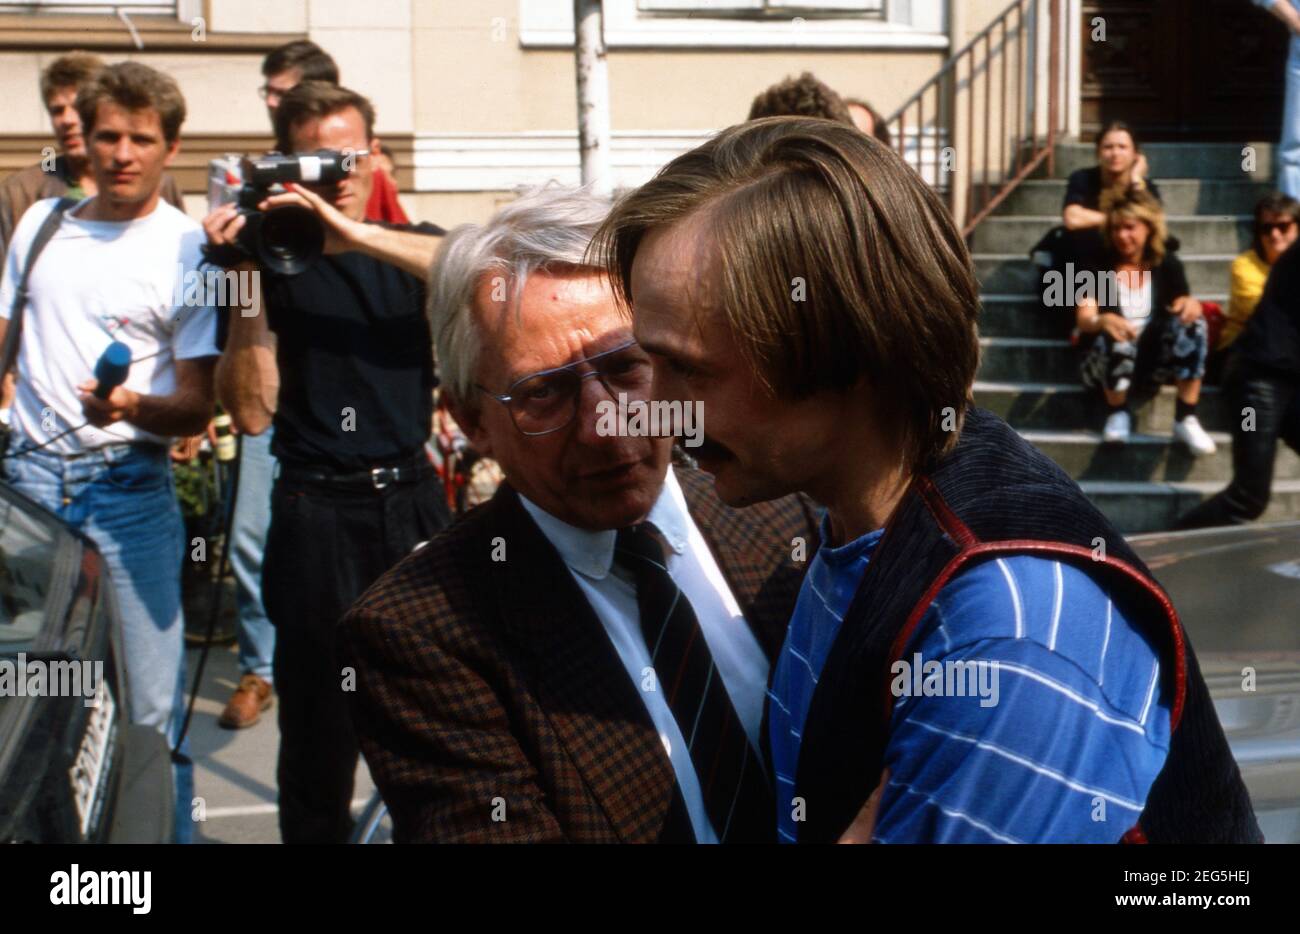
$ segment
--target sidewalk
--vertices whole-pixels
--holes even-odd
[[[277,708],[273,706],[255,726],[236,731],[221,729],[216,720],[239,680],[237,652],[233,645],[211,648],[189,733],[191,753],[195,763],[195,795],[202,798],[207,818],[196,827],[195,843],[279,843],[275,774],[278,745]],[[354,799],[354,812],[364,806],[375,788],[363,760],[358,766]],[[187,701],[199,655],[198,648],[187,648]]]

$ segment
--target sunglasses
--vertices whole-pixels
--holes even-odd
[[[1276,231],[1286,233],[1295,227],[1295,221],[1291,220],[1274,223],[1264,223],[1259,225],[1260,234],[1267,235]]]

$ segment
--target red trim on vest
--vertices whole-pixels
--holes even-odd
[[[979,544],[980,540],[950,508],[929,477],[919,476],[917,484],[917,491],[942,529],[964,549],[970,546]]]
[[[1121,844],[1149,844],[1149,840],[1139,823],[1135,823],[1122,837],[1120,841]]]
[[[973,558],[995,554],[1050,554],[1096,560],[1091,549],[1065,543],[1034,540],[1011,540],[982,543],[952,511],[928,477],[919,477],[915,486],[938,523],[962,548],[940,572],[911,612],[904,626],[897,634],[891,647],[887,672],[898,661],[929,606],[942,588],[960,568]],[[1164,592],[1136,569],[1108,555],[1102,562],[1126,575],[1154,596],[1164,612],[1172,634],[1175,654],[1175,696],[1171,714],[1171,734],[1179,726],[1185,701],[1186,681],[1185,644],[1176,611]],[[892,715],[893,701],[889,678],[886,676],[884,714],[886,725]]]

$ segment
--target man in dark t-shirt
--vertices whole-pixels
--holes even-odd
[[[433,407],[434,372],[429,328],[424,309],[424,283],[401,269],[355,251],[323,257],[309,272],[293,277],[262,274],[270,328],[277,340],[280,383],[272,451],[278,459],[291,464],[309,464],[343,472],[354,472],[401,459],[421,450],[429,434]],[[433,224],[387,229],[419,231],[436,237],[444,232]]]
[[[277,146],[282,152],[342,151],[352,163],[349,175],[335,186],[297,186],[262,203],[267,208],[296,203],[314,210],[325,231],[325,254],[296,277],[261,272],[263,315],[256,308],[230,311],[217,392],[239,430],[255,435],[274,425],[272,450],[279,462],[262,574],[263,601],[277,632],[273,666],[281,741],[277,772],[281,834],[285,842],[346,842],[351,829],[350,804],[359,752],[345,697],[354,686],[336,660],[334,631],[343,613],[377,578],[447,523],[447,510],[423,445],[430,431],[435,381],[431,338],[424,312],[424,280],[444,231],[434,226],[404,227],[363,222],[373,177],[373,110],[366,98],[327,82],[304,82],[285,95],[276,111]],[[210,240],[228,263],[231,245],[245,221],[228,205],[204,220]],[[234,267],[251,273],[251,261]]]

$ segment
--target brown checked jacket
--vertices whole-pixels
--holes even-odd
[[[516,493],[504,484],[495,497],[399,563],[362,596],[340,623],[340,664],[355,668],[355,691],[349,695],[362,751],[392,817],[397,842],[656,842],[676,788],[673,769],[638,693],[597,617],[553,546],[523,509]],[[706,474],[678,467],[676,473],[690,511],[770,663],[779,651],[808,561],[817,548],[817,510],[810,499],[792,496],[734,511],[719,501]]]

